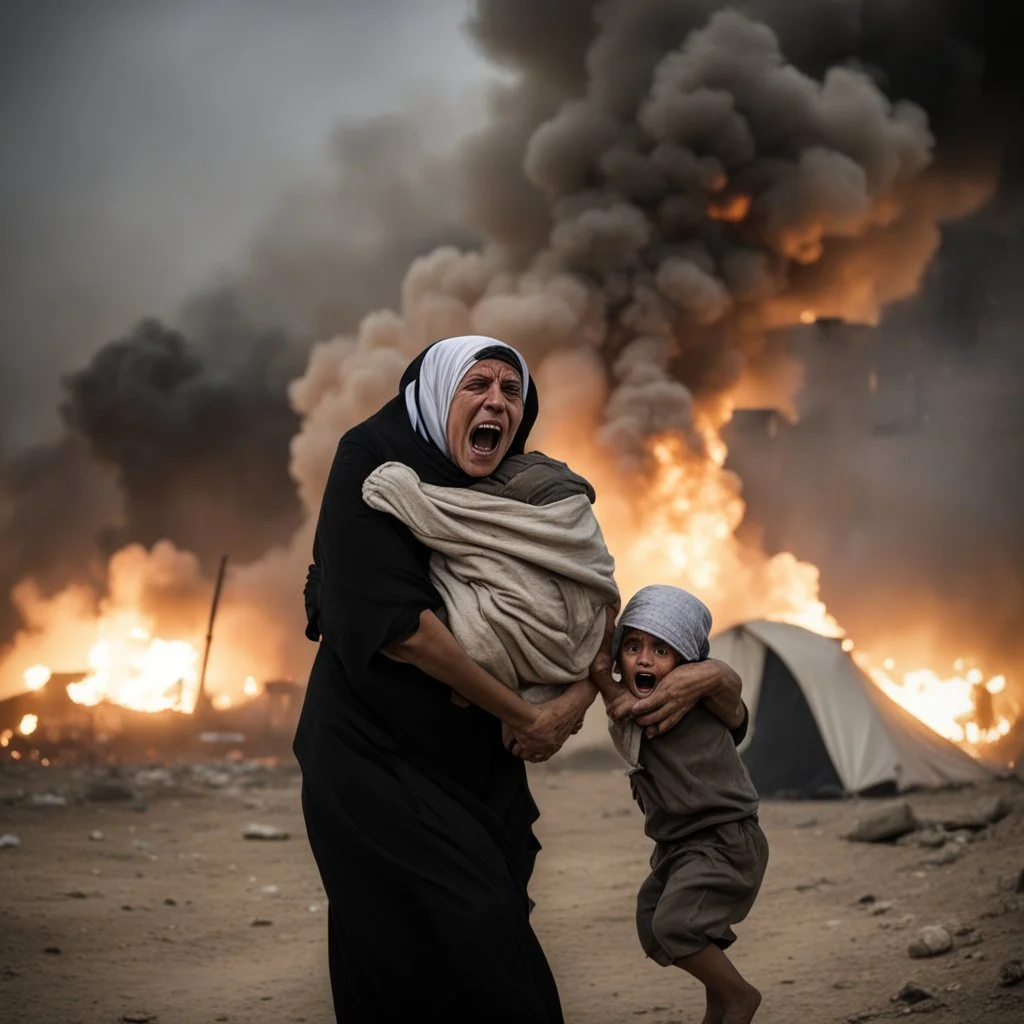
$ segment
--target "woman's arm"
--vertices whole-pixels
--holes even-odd
[[[596,689],[602,696],[607,707],[626,691],[622,682],[616,682],[612,673],[614,662],[612,644],[615,628],[615,622],[619,609],[617,604],[605,606],[605,627],[601,645],[589,669],[589,679]]]
[[[449,686],[467,700],[493,714],[508,726],[517,741],[512,752],[525,759],[543,760],[557,752],[593,698],[593,689],[588,682],[574,684],[559,698],[540,706],[531,705],[472,660],[453,635],[431,610],[421,612],[417,631],[404,639],[385,646],[381,652],[395,660],[410,663],[431,677]]]
[[[649,738],[666,732],[679,722],[697,703],[703,701],[708,709],[733,731],[743,725],[746,711],[741,698],[742,683],[739,676],[729,665],[714,659],[681,665],[664,677],[653,694],[637,702],[621,699],[608,709],[611,717],[617,721],[630,715],[644,729]]]

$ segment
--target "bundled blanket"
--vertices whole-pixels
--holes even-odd
[[[538,453],[507,458],[496,474],[469,488],[449,488],[423,484],[411,468],[396,462],[382,464],[363,482],[363,500],[371,507],[398,517],[432,553],[430,575],[444,601],[449,628],[469,655],[497,678],[535,704],[557,695],[565,685],[585,677],[601,643],[605,622],[604,606],[619,600],[613,576],[614,565],[591,507],[595,495],[588,482],[570,471],[567,466]]]

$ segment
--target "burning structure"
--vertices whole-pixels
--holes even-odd
[[[842,639],[847,631],[821,598],[818,565],[800,558],[813,548],[827,568],[843,509],[801,533],[761,506],[748,521],[738,468],[756,495],[781,492],[782,461],[727,433],[738,409],[768,409],[777,440],[818,405],[838,410],[850,384],[838,372],[817,388],[800,331],[858,342],[849,323],[870,325],[873,346],[885,335],[884,311],[918,292],[948,224],[984,208],[998,189],[1003,121],[946,102],[901,70],[911,48],[899,17],[881,17],[881,3],[815,3],[795,19],[783,2],[725,3],[480,0],[469,24],[474,39],[512,75],[492,90],[489,123],[464,143],[449,165],[474,243],[425,250],[407,267],[394,310],[369,310],[359,323],[318,318],[326,304],[308,288],[309,252],[294,260],[265,239],[249,274],[225,293],[189,305],[176,329],[149,320],[105,348],[67,381],[63,437],[45,450],[22,453],[3,468],[7,536],[19,540],[10,591],[17,620],[0,672],[5,693],[31,685],[39,664],[55,672],[90,663],[90,674],[66,689],[72,700],[188,714],[196,707],[199,647],[213,552],[236,540],[209,680],[215,706],[243,703],[268,673],[300,679],[311,655],[302,640],[300,587],[321,491],[338,436],[390,398],[407,361],[435,337],[469,332],[499,335],[524,351],[539,383],[543,414],[532,442],[591,478],[599,494],[597,513],[616,559],[623,594],[654,580],[687,585],[713,606],[720,627],[764,617]],[[836,607],[855,610],[860,664],[890,696],[946,737],[976,746],[1002,741],[1022,711],[1020,685],[988,668],[985,655],[1024,661],[1024,650],[957,637],[943,624],[963,621],[956,595],[901,611],[891,632],[858,609],[855,556],[846,552]],[[85,499],[57,554],[22,542],[43,504],[52,518],[61,500],[57,479],[73,480]],[[303,345],[271,330],[249,300],[255,289],[285,307],[288,317],[327,338],[310,347],[304,371],[291,371]],[[915,25],[919,61],[963,77],[926,31]],[[963,95],[985,105],[1001,86],[979,75]],[[955,3],[936,14],[942,34],[960,30]],[[102,542],[117,549],[96,572]],[[954,666],[947,673],[919,667],[940,661]],[[938,625],[919,641],[922,619]]]

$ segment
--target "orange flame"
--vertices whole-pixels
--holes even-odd
[[[710,219],[734,223],[738,223],[744,220],[749,214],[752,202],[752,196],[741,193],[736,193],[727,197],[718,197],[708,203],[707,214]]]
[[[746,510],[734,478],[723,466],[727,449],[715,430],[705,427],[705,436],[714,440],[710,458],[694,455],[678,436],[659,437],[649,444],[654,466],[635,500],[632,519],[611,515],[605,533],[616,558],[617,572],[624,599],[648,582],[671,582],[695,591],[714,608],[719,631],[746,619],[763,618],[790,623],[841,641],[864,672],[884,693],[939,734],[975,753],[1008,734],[1011,721],[991,708],[991,698],[1001,693],[1007,684],[1003,675],[989,677],[959,661],[950,675],[922,667],[898,672],[892,659],[876,661],[857,648],[818,596],[818,570],[787,552],[770,557],[743,545],[734,534]]]
[[[19,724],[17,731],[23,736],[27,737],[34,733],[38,726],[39,720],[37,715],[29,713],[23,716]]]
[[[23,677],[26,687],[29,691],[33,691],[43,688],[51,677],[51,671],[46,665],[36,664],[25,670]]]
[[[79,682],[67,684],[68,695],[77,703],[92,706],[106,700],[136,711],[153,712],[168,710],[192,711],[198,695],[198,652],[188,641],[153,638],[145,627],[131,620],[138,617],[121,613],[111,622],[104,623],[104,636],[89,649],[88,656],[91,673]]]

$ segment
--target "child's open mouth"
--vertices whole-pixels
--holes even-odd
[[[641,696],[645,696],[652,692],[656,686],[657,682],[656,676],[653,673],[639,672],[634,675],[634,685],[636,690]]]

